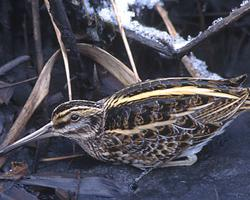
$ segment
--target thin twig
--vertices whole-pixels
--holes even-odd
[[[116,5],[115,0],[111,0],[111,1],[115,15],[118,25],[120,33],[122,37],[124,45],[126,49],[127,54],[135,76],[138,81],[140,80],[139,75],[138,75],[134,60],[127,40],[126,34],[123,27],[121,23],[121,19],[120,19],[118,7]]]
[[[77,200],[80,198],[78,198],[80,190],[81,182],[81,172],[79,169],[76,171],[77,185],[77,186],[73,200]]]
[[[166,27],[170,35],[174,37],[178,36],[178,34],[175,29],[173,25],[169,19],[168,14],[168,12],[162,7],[160,3],[157,3],[156,6],[156,8],[158,12],[163,20]]]
[[[181,48],[177,50],[177,54],[181,54],[183,55],[191,51],[192,47],[193,48],[212,35],[217,32],[221,30],[233,22],[236,21],[248,12],[249,12],[250,8],[250,1],[239,8],[235,9],[226,17],[219,20],[215,23],[209,27],[196,37],[184,46]]]
[[[177,37],[178,35],[175,28],[170,20],[168,16],[168,12],[162,7],[160,3],[157,3],[156,6],[156,8],[162,18],[169,33],[172,37]],[[200,73],[194,68],[190,58],[186,55],[184,55],[181,59],[182,62],[189,73],[192,77],[200,77]]]
[[[16,86],[21,84],[35,80],[39,77],[36,76],[25,80],[14,83],[11,83],[4,86],[0,86],[0,89],[2,89]]]
[[[56,25],[56,23],[54,21],[53,16],[50,11],[50,4],[48,0],[44,0],[45,4],[49,14],[54,28],[56,33],[57,38],[59,43],[63,58],[64,62],[66,75],[68,88],[68,92],[69,100],[72,100],[72,91],[71,87],[70,74],[68,58],[66,49],[62,40],[60,31]]]
[[[42,70],[44,61],[43,58],[42,46],[41,37],[40,22],[39,5],[39,0],[32,0],[31,2],[32,6],[32,10],[33,24],[33,35],[35,46],[36,57],[36,61],[38,72],[39,74]]]
[[[192,77],[200,77],[201,75],[193,66],[193,64],[190,58],[186,55],[184,55],[181,59],[181,61],[184,65],[187,70]]]
[[[62,156],[56,157],[46,158],[40,159],[40,162],[46,162],[59,161],[69,159],[78,158],[84,156],[84,154],[73,154],[75,155]]]

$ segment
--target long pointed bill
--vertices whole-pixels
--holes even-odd
[[[0,155],[3,155],[14,149],[15,149],[21,146],[30,142],[54,136],[53,133],[52,127],[52,123],[50,122],[38,130],[15,142],[14,143],[7,146],[1,149],[0,150]]]

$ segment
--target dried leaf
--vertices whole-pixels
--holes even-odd
[[[27,175],[28,171],[28,165],[26,163],[20,162],[12,162],[11,165],[11,169],[7,172],[1,175],[0,174],[0,179],[7,180],[18,180],[26,175]]]
[[[20,113],[14,123],[1,146],[2,147],[6,146],[16,140],[32,115],[36,109],[48,93],[49,91],[50,81],[51,75],[51,71],[60,51],[58,49],[51,57],[47,62],[44,67],[29,97]],[[5,161],[5,157],[1,157],[0,160],[0,167]]]
[[[59,53],[58,49],[51,57],[47,62],[44,67],[29,97],[20,113],[0,147],[4,147],[13,142],[18,138],[21,132],[36,109],[48,93],[49,89],[51,75],[51,71],[55,62],[57,59]],[[87,44],[82,43],[77,45],[81,53],[88,56],[93,59],[100,64],[125,85],[129,85],[138,82],[132,71],[125,65],[117,59],[105,51],[97,47]],[[5,157],[0,157],[0,167],[5,163]]]
[[[78,43],[77,46],[79,50],[80,53],[91,58],[95,61],[101,65],[107,70],[115,77],[124,85],[129,85],[138,82],[142,80],[137,79],[132,71],[124,64],[119,60],[104,50],[98,47],[91,45],[83,43]]]

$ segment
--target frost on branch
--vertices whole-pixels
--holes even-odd
[[[199,77],[211,79],[215,80],[219,80],[223,78],[222,77],[215,73],[209,72],[207,68],[209,67],[205,64],[207,63],[203,61],[194,56],[193,52],[192,54],[191,52],[190,56],[188,56],[192,65],[193,70],[196,71],[197,75],[195,76]]]
[[[191,49],[199,44],[204,40],[213,34],[219,31],[226,26],[232,22],[237,20],[245,13],[250,10],[250,4],[248,0],[243,1],[240,5],[240,7],[236,9],[232,12],[227,17],[223,18],[219,18],[214,21],[204,32],[200,32],[196,37],[191,38],[190,35],[186,40],[180,36],[173,38],[165,31],[158,30],[152,27],[148,27],[143,25],[136,20],[136,18],[145,7],[148,9],[153,9],[156,3],[162,3],[161,0],[116,0],[116,2],[123,27],[126,29],[127,36],[144,44],[156,50],[167,57],[172,58],[178,55],[180,56],[189,53]],[[85,0],[85,6],[81,9],[85,12],[87,12],[91,15],[96,15],[105,22],[109,23],[117,27],[117,23],[115,17],[110,1],[104,0],[100,0],[101,3],[94,7],[93,8],[89,0]],[[208,72],[206,64],[202,61],[193,56],[189,57],[193,63],[194,61],[194,69],[203,77],[215,79],[221,78],[215,74]]]

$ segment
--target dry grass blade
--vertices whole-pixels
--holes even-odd
[[[27,79],[25,79],[25,80],[13,83],[8,83],[0,81],[0,90],[2,92],[1,90],[7,88],[13,87],[18,85],[32,81],[37,79],[37,76]],[[1,84],[2,83],[4,84]]]
[[[184,65],[189,74],[193,77],[199,77],[197,78],[201,77],[199,72],[195,69],[191,60],[187,55],[186,55],[182,57],[181,60],[181,61]]]
[[[54,21],[53,16],[50,11],[50,5],[48,0],[44,0],[45,4],[51,19],[53,26],[55,30],[56,34],[60,47],[60,48],[62,52],[65,68],[66,76],[67,80],[68,90],[69,100],[72,100],[72,93],[70,77],[69,62],[68,63],[67,51],[65,47],[61,37],[61,33],[56,24]]]
[[[111,0],[111,1],[113,8],[116,18],[119,28],[119,30],[121,34],[123,41],[125,47],[128,55],[129,60],[136,78],[137,78],[138,82],[140,80],[139,75],[138,75],[134,60],[129,46],[125,32],[123,27],[121,23],[121,20],[119,15],[119,11],[116,5],[115,0]]]
[[[61,156],[56,157],[46,158],[40,159],[40,162],[46,162],[59,161],[69,159],[78,158],[83,156],[87,154],[73,154],[75,155]]]
[[[95,61],[101,65],[107,70],[123,84],[128,85],[141,81],[140,79],[136,78],[133,72],[124,64],[116,58],[107,52],[100,48],[96,47],[95,46],[83,43],[78,43],[77,46],[79,50],[80,53],[91,58]]]
[[[32,77],[34,78],[31,78],[21,81],[14,83],[8,83],[1,81],[0,82],[0,105],[4,103],[7,104],[8,104],[14,92],[14,88],[13,87],[18,85],[21,84],[37,79],[37,77]]]
[[[175,28],[170,20],[169,21],[168,13],[161,5],[161,3],[157,3],[156,6],[156,8],[158,12],[163,20],[166,27],[170,35],[174,37],[178,36],[178,34],[175,29]]]
[[[6,146],[11,143],[15,141],[20,135],[20,134],[24,128],[30,118],[36,109],[40,104],[47,94],[48,94],[49,90],[51,75],[51,71],[60,51],[58,49],[47,62],[44,67],[29,97],[20,113],[14,123],[1,146],[2,147]],[[1,157],[0,160],[0,166],[2,166],[3,165],[5,161],[5,157]]]

